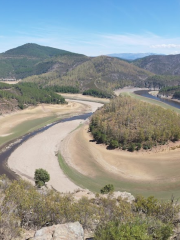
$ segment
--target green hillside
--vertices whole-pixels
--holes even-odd
[[[67,67],[73,67],[75,61],[77,65],[79,61],[81,62],[86,60],[87,57],[83,55],[69,52],[67,51],[49,47],[46,47],[31,43],[29,43],[22,46],[12,49],[0,54],[0,78],[11,78],[22,79],[29,76],[33,75],[37,75],[48,72],[48,71],[52,71],[60,65],[60,71],[63,66],[67,72]],[[65,58],[66,60],[59,61],[61,58]]]
[[[64,62],[63,63],[59,61],[60,66],[55,69],[55,71],[40,75],[37,75],[26,78],[24,81],[31,81],[39,83],[45,85],[61,85],[65,86],[66,85],[75,86],[79,87],[81,91],[88,89],[112,90],[116,88],[131,85],[137,85],[144,86],[144,82],[148,77],[153,75],[153,74],[130,64],[126,62],[119,59],[106,56],[101,56],[93,58],[86,58],[86,61],[83,62],[84,59],[78,57],[78,60],[82,60],[82,63],[77,63],[77,56],[74,60],[74,64],[73,68],[70,68],[65,71],[61,72],[59,68],[67,64],[67,59],[63,58]]]
[[[180,76],[168,75],[155,75],[148,77],[145,81],[145,87],[158,89],[163,87],[170,86],[176,86],[180,85]]]
[[[81,55],[67,51],[54,48],[45,46],[41,46],[37,44],[32,43],[28,43],[13,49],[11,49],[0,55],[2,57],[16,57],[20,56],[38,58],[45,59],[51,57],[61,56],[68,55]]]
[[[176,54],[178,55],[155,55],[149,56],[133,61],[132,65],[133,64],[148,71],[152,72],[158,75],[180,75],[180,54]]]
[[[11,111],[19,109],[23,109],[31,105],[35,105],[39,103],[58,104],[63,104],[65,103],[65,99],[61,96],[55,93],[50,89],[43,89],[36,84],[34,83],[21,83],[23,82],[16,84],[12,85],[4,83],[0,83],[0,107],[1,105],[0,112],[0,116],[5,111]]]

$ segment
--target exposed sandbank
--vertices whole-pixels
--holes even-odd
[[[34,184],[34,173],[37,168],[41,168],[46,169],[49,173],[51,178],[48,185],[61,192],[72,192],[78,188],[78,187],[65,176],[59,165],[57,157],[58,150],[62,140],[72,131],[77,128],[80,124],[84,122],[84,120],[74,120],[72,121],[60,123],[37,135],[27,141],[14,151],[8,160],[8,165],[10,169],[14,171],[23,178],[30,181]],[[72,101],[71,104],[79,104],[85,106],[86,111],[95,111],[99,107],[103,104],[88,102],[85,103],[80,101],[76,103]]]

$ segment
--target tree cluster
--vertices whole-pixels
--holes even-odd
[[[108,93],[107,92],[95,89],[87,89],[89,90],[85,90],[83,93],[83,95],[88,95],[101,98],[112,98],[112,94]]]
[[[130,151],[138,150],[142,147],[145,149],[149,149],[159,144],[164,144],[169,141],[176,141],[180,139],[180,116],[176,113],[170,110],[151,104],[140,101],[127,96],[119,96],[111,101],[100,109],[95,112],[92,117],[89,128],[95,140],[99,143],[103,143],[107,144],[111,148],[121,148],[124,150],[128,149]]]
[[[176,86],[180,84],[180,76],[168,75],[156,75],[148,77],[145,81],[145,87],[150,88],[156,88],[160,89],[164,87],[172,86]]]
[[[79,93],[79,89],[78,87],[70,86],[66,86],[52,85],[54,86],[49,86],[45,87],[45,90],[50,90],[55,92],[64,93]]]
[[[11,88],[7,90],[7,86],[0,85],[1,90],[0,91],[0,98],[12,99],[16,99],[18,103],[19,108],[23,109],[24,108],[29,105],[35,105],[38,103],[44,103],[57,104],[61,104],[65,103],[65,99],[61,96],[55,93],[51,90],[47,90],[43,89],[36,84],[34,83],[19,83],[15,85],[11,85]]]

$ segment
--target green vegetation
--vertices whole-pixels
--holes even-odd
[[[153,105],[140,101],[131,98],[127,96],[120,96],[114,99],[109,103],[105,105],[93,115],[90,124],[89,128],[95,140],[99,143],[104,143],[110,146],[108,148],[122,148],[123,150],[127,149],[130,151],[139,150],[141,146],[145,149],[150,149],[154,146],[160,144],[164,144],[168,141],[176,141],[180,139],[180,116],[174,112],[170,110],[164,109],[158,106]]]
[[[148,77],[145,81],[145,87],[150,88],[158,89],[169,86],[171,87],[172,86],[176,86],[180,84],[180,76],[166,75],[156,75]]]
[[[179,75],[180,77],[180,69],[179,64],[180,58],[180,54],[175,54],[177,55],[155,55],[149,56],[133,61],[133,63],[134,65],[147,70],[158,75]]]
[[[105,197],[97,195],[94,199],[89,200],[84,197],[78,200],[74,200],[73,194],[61,194],[56,191],[47,189],[39,191],[29,183],[23,180],[21,180],[10,182],[5,176],[1,176],[0,187],[0,212],[1,216],[0,223],[1,236],[6,236],[6,239],[12,239],[19,236],[23,229],[32,230],[36,230],[48,225],[49,226],[62,223],[79,221],[85,230],[95,232],[95,239],[120,239],[117,237],[122,237],[121,239],[134,239],[138,237],[137,239],[167,239],[172,233],[172,229],[176,227],[176,222],[178,218],[179,206],[174,200],[166,202],[159,201],[152,197],[147,198],[139,197],[131,204],[119,198],[114,198],[112,194]],[[149,209],[148,213],[143,210]],[[146,232],[146,238],[141,238],[144,237]]]
[[[67,69],[73,67],[74,62],[75,60],[77,65],[79,61],[85,61],[86,57],[83,55],[70,52],[63,50],[42,46],[35,44],[26,44],[19,47],[9,50],[4,53],[0,54],[0,78],[10,78],[14,77],[17,79],[21,79],[29,76],[42,74],[51,71],[55,70],[58,65],[58,70],[63,73],[67,71]],[[64,58],[66,60],[64,63]],[[71,61],[71,64],[68,63]],[[73,60],[68,59],[74,59]]]
[[[114,191],[114,187],[113,184],[110,184],[106,185],[100,190],[101,194],[106,194]]]
[[[88,95],[101,98],[112,98],[112,94],[108,93],[104,91],[92,89],[89,89],[85,91],[84,90],[83,95]]]
[[[55,92],[64,93],[79,93],[79,89],[78,87],[68,86],[61,86],[56,85],[52,86],[49,86],[45,87],[45,90],[50,90]]]
[[[50,176],[48,172],[45,170],[41,168],[40,169],[36,169],[35,171],[34,178],[36,186],[40,188],[41,187],[46,185],[44,184],[50,180]]]
[[[159,94],[163,94],[161,95],[165,96],[163,95],[168,96],[172,96],[173,99],[180,99],[180,86],[173,86],[169,87],[164,87],[160,89]]]
[[[28,43],[13,49],[9,50],[2,54],[1,55],[1,56],[6,57],[19,56],[23,56],[40,58],[46,59],[45,58],[57,56],[62,55],[77,55],[77,54],[67,51],[54,48],[45,46],[41,46],[37,44],[32,43]]]
[[[8,89],[7,84],[0,84],[0,99],[5,99],[10,100],[15,99],[17,102],[19,109],[23,109],[29,105],[35,105],[39,103],[62,104],[65,103],[65,99],[61,96],[55,93],[51,90],[47,90],[43,89],[36,84],[34,83],[19,83],[15,85],[8,85],[9,87]]]
[[[171,236],[173,232],[172,225],[168,224],[164,224],[158,221],[157,221],[150,219],[145,220],[139,219],[138,218],[131,221],[123,223],[122,222],[114,221],[109,222],[106,224],[97,228],[95,232],[95,236],[94,240],[105,240],[109,239],[114,240],[136,240],[134,239],[143,240],[148,240],[159,239],[168,240],[170,236]]]

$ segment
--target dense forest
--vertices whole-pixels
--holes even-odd
[[[12,182],[4,176],[0,176],[0,212],[1,216],[0,221],[0,235],[1,239],[8,240],[13,239],[21,234],[24,229],[29,230],[36,230],[46,226],[50,226],[56,224],[79,221],[82,225],[84,230],[90,232],[95,235],[95,240],[105,240],[110,239],[114,240],[121,239],[125,240],[130,239],[148,240],[159,239],[167,240],[177,226],[177,215],[180,209],[179,206],[174,199],[166,202],[160,201],[152,197],[145,198],[141,196],[137,196],[133,202],[129,203],[119,197],[118,199],[114,198],[112,193],[106,196],[98,194],[96,194],[95,198],[90,199],[83,197],[78,200],[73,199],[73,194],[61,194],[53,190],[46,189],[39,191],[31,184],[23,180],[14,181]]]
[[[166,75],[153,75],[155,76],[151,76],[146,79],[144,83],[144,86],[148,88],[161,89],[163,87],[172,86],[176,86],[180,84],[180,76]]]
[[[17,101],[19,108],[23,109],[29,105],[35,105],[38,103],[62,104],[65,103],[65,99],[61,96],[55,93],[51,90],[46,90],[34,83],[20,83],[13,85],[6,84],[4,83],[0,83],[0,99],[4,99],[11,100],[13,99]]]
[[[52,86],[47,86],[43,89],[49,90],[48,91],[50,90],[55,92],[64,93],[79,93],[79,89],[78,87],[70,86],[64,86],[54,85]]]
[[[90,130],[95,140],[99,143],[103,143],[107,144],[111,148],[122,148],[123,150],[127,149],[130,151],[138,150],[142,148],[149,149],[159,144],[164,144],[169,141],[175,141],[180,139],[180,116],[173,111],[164,109],[161,107],[140,101],[132,98],[128,96],[119,96],[103,106],[103,107],[95,112],[91,119],[90,126]]]
[[[93,89],[89,89],[85,91],[84,90],[83,95],[88,95],[101,98],[112,98],[113,97],[112,93],[107,93],[109,92]]]

